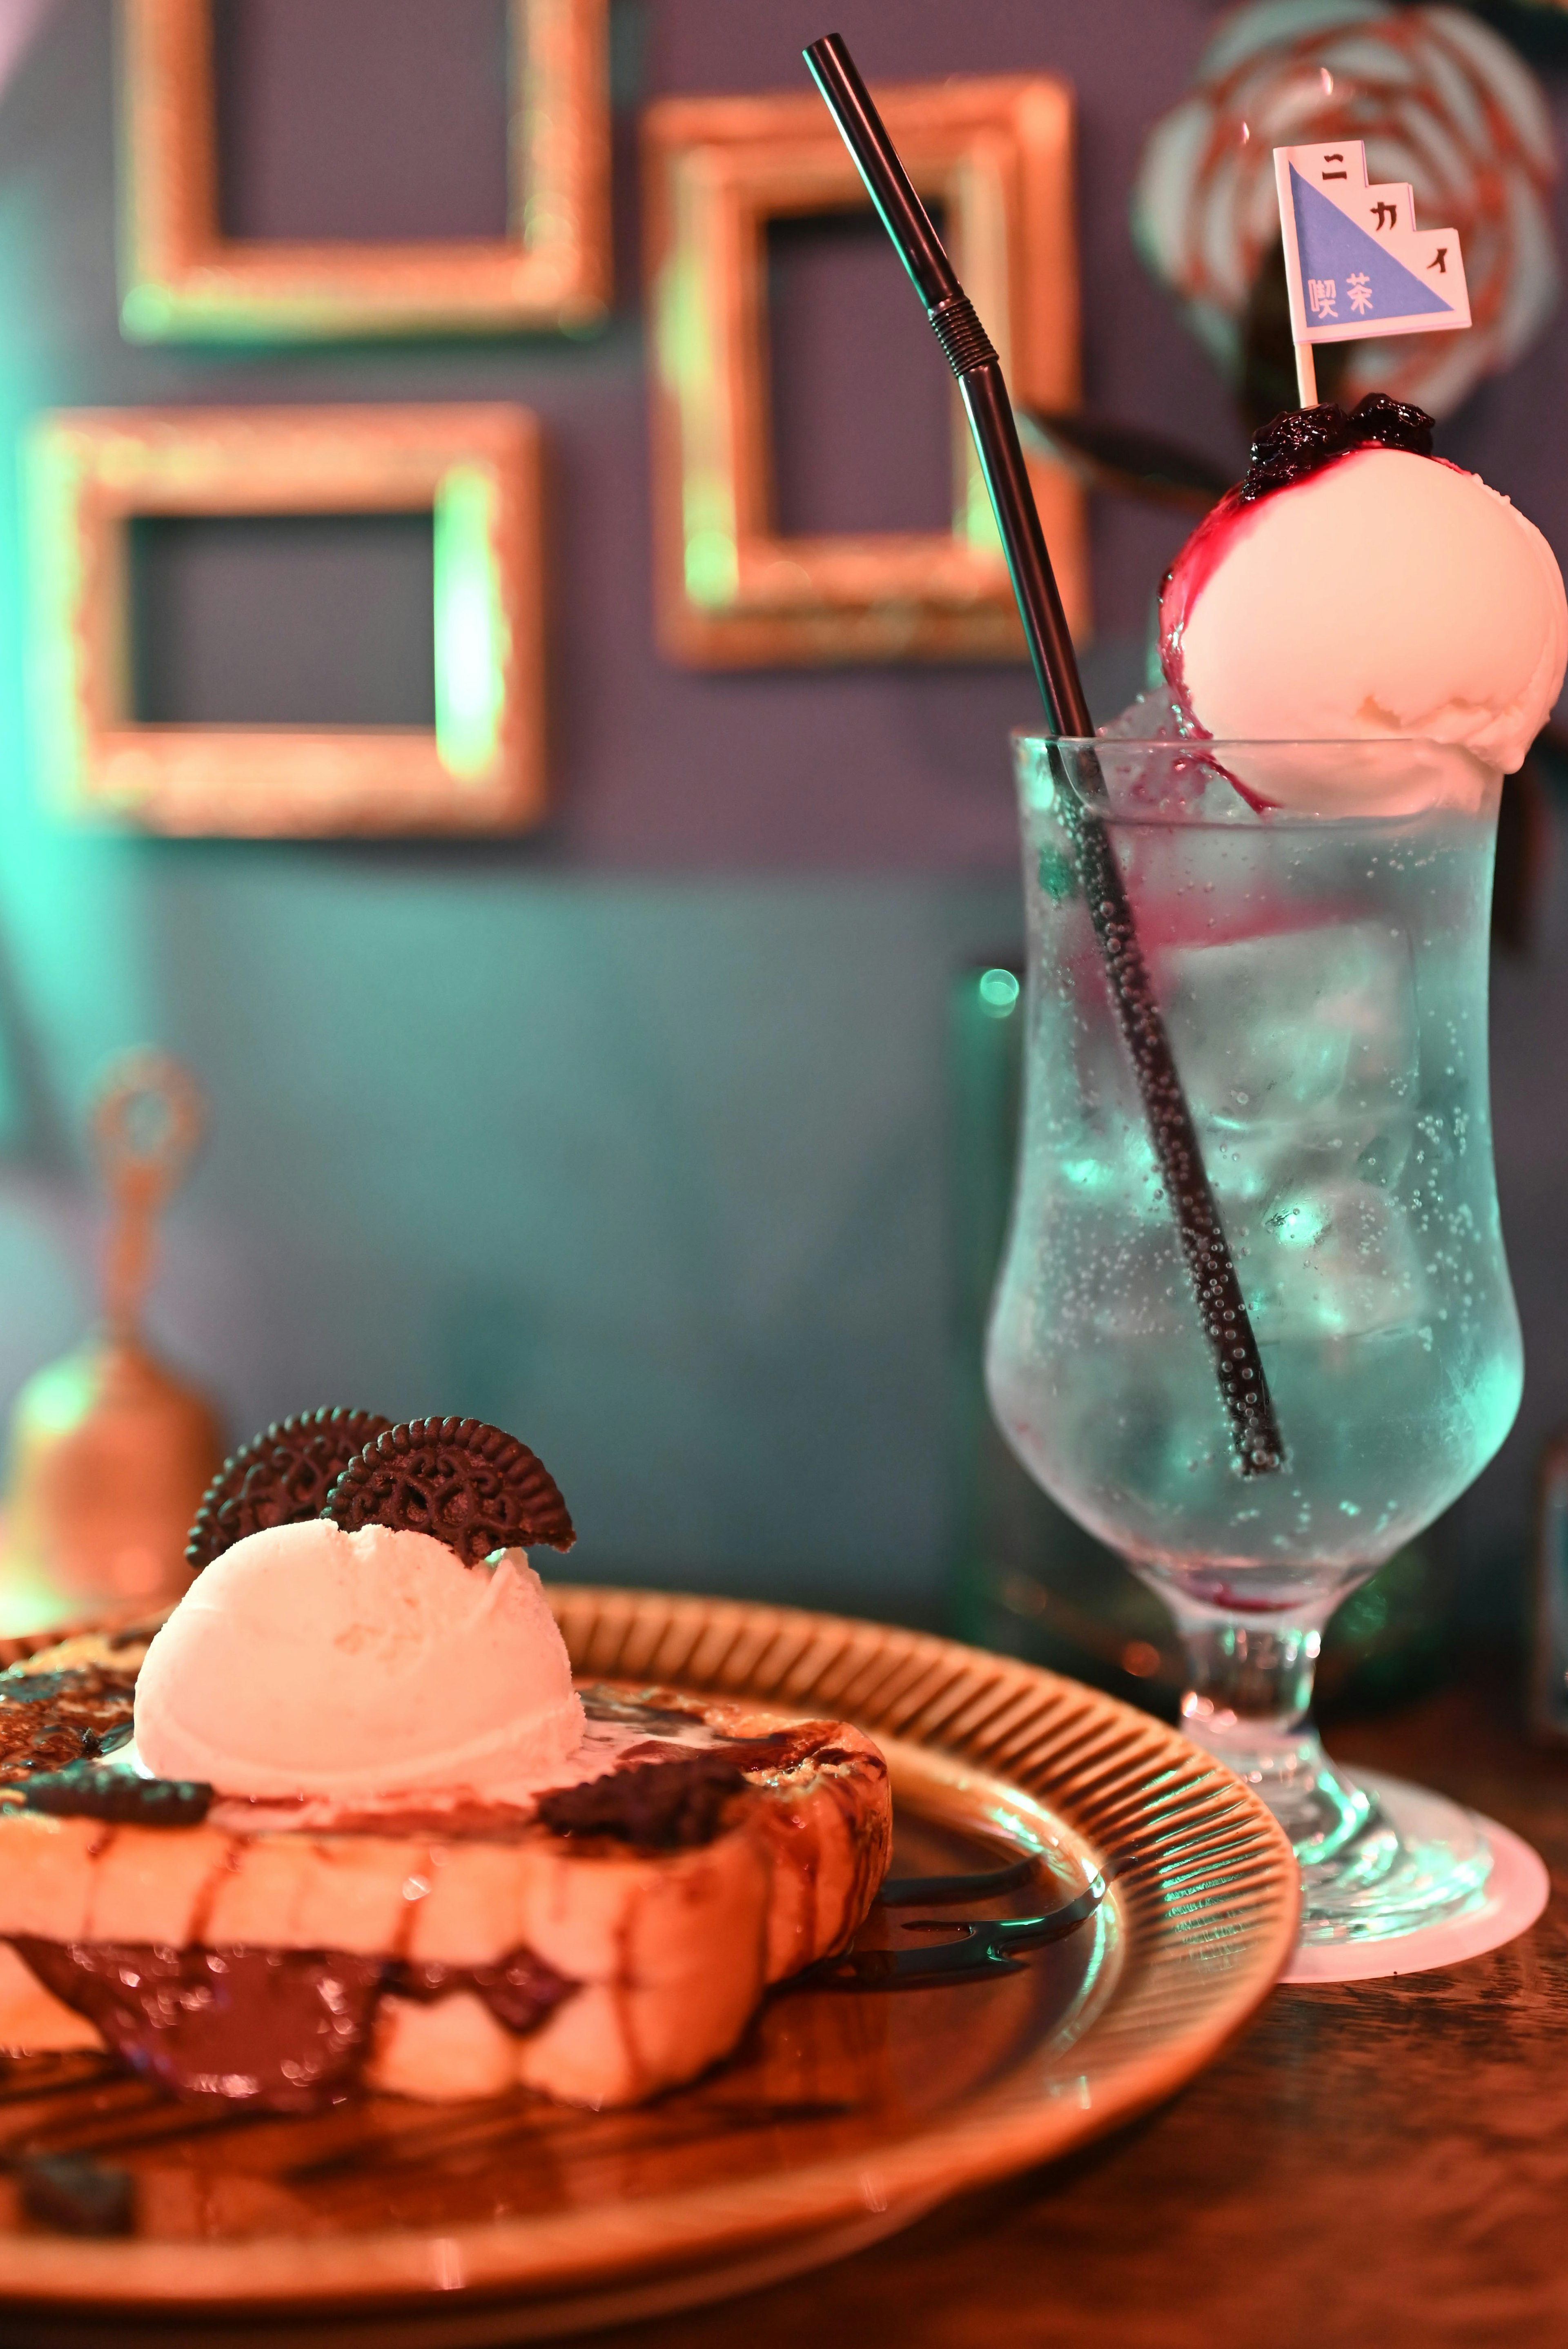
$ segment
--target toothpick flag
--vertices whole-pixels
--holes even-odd
[[[1369,185],[1363,141],[1346,140],[1336,145],[1274,149],[1274,158],[1283,232],[1293,336],[1297,345],[1336,342],[1369,336],[1463,328],[1471,321],[1458,235],[1453,229],[1417,230],[1411,188],[1405,184]]]

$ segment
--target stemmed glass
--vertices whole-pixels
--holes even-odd
[[[1184,1728],[1256,1788],[1289,1834],[1303,1868],[1305,1941],[1373,1940],[1462,1915],[1483,1900],[1491,1853],[1473,1817],[1434,1795],[1357,1780],[1326,1758],[1309,1714],[1322,1629],[1337,1602],[1460,1495],[1502,1443],[1521,1398],[1522,1348],[1494,1193],[1487,1077],[1487,944],[1499,779],[1460,748],[1406,740],[1297,744],[1059,743],[1020,736],[1016,743],[1029,936],[1026,1106],[1012,1219],[988,1336],[987,1382],[999,1425],[1036,1480],[1159,1592],[1175,1615],[1187,1659]],[[1248,1474],[1238,1458],[1082,885],[1084,824],[1103,824],[1120,869],[1274,1404],[1284,1464]]]

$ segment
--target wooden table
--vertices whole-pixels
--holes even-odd
[[[1465,1799],[1522,1833],[1548,1861],[1556,1894],[1536,1928],[1505,1950],[1448,1970],[1382,1982],[1277,1992],[1243,2038],[1170,2106],[1063,2164],[934,2213],[903,2236],[828,2269],[738,2302],[595,2336],[597,2349],[1020,2349],[1054,2342],[1120,2349],[1367,2349],[1568,2342],[1568,1754],[1532,1753],[1513,1725],[1514,1691],[1455,1689],[1379,1722],[1342,1726],[1329,1742],[1345,1759],[1383,1766]]]

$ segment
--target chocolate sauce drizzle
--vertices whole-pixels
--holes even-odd
[[[495,1964],[465,1968],[435,1961],[401,1961],[390,1970],[384,1987],[400,1996],[421,2002],[438,1999],[456,1990],[470,1990],[485,2002],[503,2027],[517,2035],[525,2035],[579,1986],[556,1971],[529,1950],[520,1949]]]
[[[346,1953],[252,1948],[165,1947],[102,1941],[63,1943],[17,1935],[12,1944],[36,1978],[61,2001],[91,2021],[108,2045],[134,2069],[181,2098],[210,2096],[277,2112],[306,2112],[346,2096],[356,2082],[373,2011],[385,1982],[384,1961]]]
[[[263,2111],[303,2113],[344,2101],[357,2084],[377,2003],[384,1993],[428,2002],[463,1989],[478,1994],[505,2030],[521,2036],[531,2030],[579,1987],[524,1948],[490,1966],[461,1967],[324,1951],[244,1947],[170,1947],[98,1941],[65,1943],[18,1935],[11,1942],[36,1977],[65,2003],[88,2018],[121,2061],[181,2099],[214,2098]]]

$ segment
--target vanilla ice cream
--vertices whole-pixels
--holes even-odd
[[[158,1776],[208,1782],[222,1795],[266,1799],[303,1796],[359,1805],[418,1793],[519,1802],[567,1773],[585,1731],[567,1653],[539,1578],[518,1551],[491,1567],[469,1567],[436,1538],[374,1525],[351,1533],[323,1518],[257,1532],[232,1546],[203,1570],[151,1643],[136,1684],[134,1744],[140,1767]]]
[[[1557,698],[1568,657],[1568,608],[1558,563],[1539,530],[1476,476],[1406,449],[1370,445],[1353,449],[1262,497],[1233,490],[1195,532],[1172,567],[1161,597],[1161,657],[1167,678],[1193,729],[1221,742],[1418,738],[1461,747],[1485,770],[1516,770]],[[1290,761],[1271,762],[1266,797],[1293,805]],[[1320,800],[1326,761],[1313,759],[1298,768]]]

